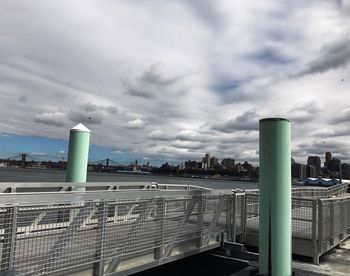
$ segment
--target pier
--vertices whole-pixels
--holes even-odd
[[[244,260],[257,260],[257,254],[246,253],[245,246],[258,246],[259,218],[259,190],[215,190],[189,185],[173,185],[149,182],[131,183],[85,183],[85,191],[77,190],[76,184],[63,182],[61,183],[0,183],[0,245],[1,272],[16,271],[28,275],[128,275],[213,249],[224,250],[226,255]],[[340,244],[350,236],[350,207],[349,184],[342,184],[327,188],[292,188],[292,250],[294,254],[311,257],[314,264],[318,264],[320,256]]]

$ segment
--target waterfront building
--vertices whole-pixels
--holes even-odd
[[[315,176],[319,176],[321,171],[321,161],[320,156],[319,158],[316,154],[316,156],[309,156],[307,161],[307,165],[314,166],[315,168]],[[311,177],[310,175],[309,177]]]
[[[326,152],[325,155],[325,157],[324,168],[325,166],[326,170],[330,170],[329,167],[329,165],[332,159],[332,155],[331,152]]]
[[[350,165],[347,163],[342,163],[341,166],[342,178],[345,179],[350,179]]]
[[[235,159],[227,158],[226,158],[221,161],[221,165],[227,169],[232,169],[235,165]]]
[[[210,164],[211,158],[209,153],[208,153],[206,154],[205,155],[202,160],[203,164],[204,164],[203,168],[205,169],[209,169],[211,166],[211,162]]]
[[[218,165],[219,164],[218,159],[214,156],[213,155],[210,159],[210,168],[212,168]]]
[[[314,178],[319,176],[319,173],[316,172],[318,172],[317,168],[313,165],[307,165],[307,177]]]
[[[341,160],[337,158],[332,158],[332,159],[329,163],[329,168],[330,172],[336,172],[340,173],[341,165]]]
[[[295,179],[302,180],[306,178],[307,174],[307,166],[304,164],[297,163],[293,163],[292,166],[292,178]]]

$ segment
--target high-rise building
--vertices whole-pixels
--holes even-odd
[[[331,152],[326,152],[325,155],[325,159],[324,166],[328,171],[329,169],[329,165],[332,159],[332,155]]]
[[[304,180],[306,178],[307,174],[307,166],[304,164],[297,163],[293,163],[292,166],[292,178],[300,180]]]
[[[206,169],[212,168],[211,167],[211,161],[210,163],[211,159],[210,154],[207,153],[207,155],[206,153],[202,160],[203,164],[204,164],[203,168]]]
[[[329,163],[329,168],[330,172],[340,172],[341,164],[341,160],[336,158],[332,158],[332,159]]]
[[[307,165],[307,177],[314,178],[318,176],[317,173],[317,168],[313,165]]]
[[[209,167],[214,167],[218,165],[219,164],[218,159],[214,156],[213,155],[210,159],[210,164],[211,166]]]
[[[342,163],[341,167],[342,169],[342,178],[345,179],[350,179],[350,165],[347,163]]]
[[[226,168],[227,169],[232,169],[235,165],[235,160],[230,158],[226,158],[221,161],[222,166]]]
[[[320,175],[321,169],[321,161],[320,157],[316,156],[309,156],[307,161],[307,165],[310,165],[315,167],[315,175],[318,176]]]

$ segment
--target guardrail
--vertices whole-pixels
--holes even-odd
[[[145,265],[152,266],[220,246],[222,234],[227,231],[227,208],[231,195],[212,193],[207,190],[190,190],[186,188],[181,190],[176,189],[152,190],[120,190],[73,192],[11,193],[0,194],[0,218],[1,260],[0,271],[16,270],[27,275],[66,275],[76,270],[93,269],[93,275],[123,275],[142,269]]]
[[[190,185],[171,185],[151,183],[86,183],[87,191],[72,191],[73,183],[15,183],[10,191],[7,183],[0,184],[0,188],[6,187],[0,195],[0,272],[14,270],[30,275],[67,275],[74,271],[88,270],[95,275],[126,275],[189,255],[218,247],[225,240],[258,246],[259,214],[259,194],[255,191],[212,190]],[[292,207],[293,253],[312,257],[314,262],[318,264],[320,256],[350,236],[350,196],[346,197],[347,183],[326,189],[308,188],[293,189]]]
[[[295,254],[312,257],[315,264],[319,264],[319,257],[346,239],[350,236],[350,196],[347,196],[348,184],[341,184],[328,188],[294,188],[292,192],[292,252]],[[258,246],[259,218],[259,194],[255,190],[253,193],[247,192],[245,196],[245,225],[246,223],[245,231],[242,235],[242,242],[248,245],[254,246]]]

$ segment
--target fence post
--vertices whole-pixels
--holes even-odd
[[[235,194],[233,194],[229,196],[229,197],[226,204],[226,225],[227,237],[228,241],[233,241],[233,220],[234,216],[233,209],[233,201]]]
[[[313,263],[315,264],[319,264],[318,246],[317,235],[317,226],[318,228],[317,219],[317,199],[313,199],[312,202],[312,238],[313,256]]]
[[[97,261],[93,264],[93,276],[102,276],[104,273],[104,245],[105,241],[106,231],[108,216],[108,203],[104,201],[102,201],[99,206],[98,215],[98,220],[97,239],[98,237],[97,244],[97,249],[95,255],[95,257]]]
[[[156,241],[156,246],[154,254],[154,258],[157,260],[163,258],[164,252],[164,229],[165,211],[165,207],[166,203],[165,198],[159,198],[156,202],[156,236],[157,234]]]
[[[323,203],[321,198],[319,198],[318,201],[318,249],[317,247],[318,252],[318,256],[320,256],[323,252],[322,253],[323,247],[322,249],[323,243],[323,229],[324,231],[323,222]]]
[[[12,207],[8,207],[5,215],[5,219],[4,224],[6,228],[4,230],[4,237],[2,249],[2,257],[0,271],[5,272],[3,271],[13,270],[14,268],[15,256],[16,242],[17,226],[17,212],[18,206],[16,205]]]
[[[201,248],[203,245],[203,231],[204,213],[204,208],[206,204],[204,203],[205,199],[202,193],[195,197],[198,197],[197,210],[197,233],[196,246],[197,248]]]

